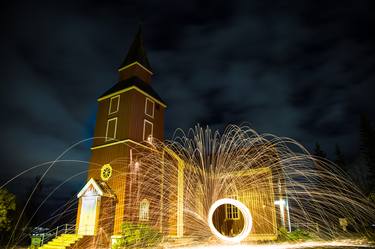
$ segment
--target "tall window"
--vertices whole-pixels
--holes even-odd
[[[237,207],[233,205],[229,204],[225,204],[225,207],[226,219],[231,220],[238,220],[239,218],[239,212]],[[235,199],[236,201],[237,197],[236,194],[228,197],[228,198]]]
[[[110,103],[108,115],[114,114],[114,113],[118,112],[119,108],[120,99],[120,95],[116,95],[118,96],[115,96],[110,99]]]
[[[105,141],[115,140],[114,139],[116,138],[117,126],[117,117],[110,119],[107,122],[106,132],[106,136]]]
[[[153,132],[153,123],[145,119],[144,121],[143,136],[143,140],[145,141],[149,141],[151,140],[152,142]]]
[[[151,100],[147,98],[146,97],[145,108],[145,114],[150,117],[153,118],[154,116],[154,107],[155,103]]]
[[[147,199],[143,199],[140,203],[139,216],[139,220],[142,221],[148,221],[149,219],[149,201]]]

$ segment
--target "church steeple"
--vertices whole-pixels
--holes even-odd
[[[151,77],[153,74],[152,69],[148,60],[146,52],[143,44],[142,29],[140,25],[139,28],[129,49],[126,57],[120,66],[118,70],[120,75],[120,80],[125,80],[131,77],[137,77],[143,80],[148,83],[151,81]]]
[[[143,42],[142,29],[140,25],[139,28],[135,37],[129,49],[126,57],[122,63],[119,69],[120,69],[134,62],[138,62],[139,63],[147,69],[151,71],[152,71],[152,69],[149,63],[143,44]]]

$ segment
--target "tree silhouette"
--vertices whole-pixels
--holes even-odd
[[[4,189],[0,189],[0,242],[4,242],[4,239],[6,232],[10,231],[12,227],[12,212],[13,214],[16,208],[16,199],[15,195],[9,192],[8,190]]]
[[[314,166],[315,164],[316,178],[316,183],[319,187],[320,186],[323,184],[322,180],[322,176],[320,175],[321,171],[321,169],[323,166],[326,159],[327,154],[323,151],[319,143],[317,142],[316,141],[314,152],[313,154],[317,161],[315,161]]]
[[[340,148],[338,144],[336,144],[335,149],[335,161],[334,161],[336,165],[340,167],[344,172],[348,173],[348,169],[347,166],[346,161],[343,154],[342,153]]]
[[[368,170],[367,184],[367,188],[366,192],[370,193],[375,191],[375,130],[366,114],[362,114],[360,118],[360,156],[363,163],[364,163]]]
[[[313,154],[320,159],[326,159],[327,155],[321,148],[320,144],[317,142],[316,141],[314,152]]]

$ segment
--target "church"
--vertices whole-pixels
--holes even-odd
[[[200,191],[191,191],[192,186],[198,186],[193,180],[196,169],[188,165],[171,150],[160,152],[153,145],[153,141],[164,141],[164,116],[167,104],[152,87],[153,71],[144,48],[141,30],[139,29],[124,60],[118,69],[119,81],[97,98],[98,108],[93,143],[91,148],[92,156],[89,164],[87,182],[78,194],[78,208],[76,218],[76,233],[83,236],[90,236],[98,247],[108,247],[122,237],[122,223],[127,222],[148,224],[168,238],[183,238],[198,234],[202,230],[191,223],[206,223],[193,217],[200,213],[205,217],[201,200],[207,193]],[[284,191],[278,186],[280,179],[273,179],[269,168],[263,167],[251,173],[266,181],[257,191],[257,195],[250,191],[245,191],[243,186],[237,186],[236,198],[247,206],[252,214],[253,230],[246,240],[276,240],[278,226],[288,227],[289,219],[288,205],[281,204],[285,197]],[[228,205],[216,214],[216,220],[220,220],[220,216],[224,216],[216,227],[224,234],[230,235],[241,228],[243,221],[241,214],[234,206]],[[149,159],[146,153],[153,153],[158,160],[146,163]],[[156,169],[151,169],[150,165],[158,165]],[[244,194],[239,194],[242,188]],[[232,192],[227,195],[234,196]]]

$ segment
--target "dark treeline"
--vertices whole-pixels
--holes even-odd
[[[319,143],[315,143],[315,148],[313,152],[313,155],[324,160],[325,159],[329,160],[333,162],[343,171],[349,175],[362,190],[365,194],[371,198],[373,198],[375,191],[375,127],[366,114],[361,114],[358,128],[359,130],[359,142],[361,148],[357,149],[358,153],[355,159],[350,161],[346,158],[344,153],[342,152],[339,144],[335,144],[335,151],[333,157],[329,158]]]

